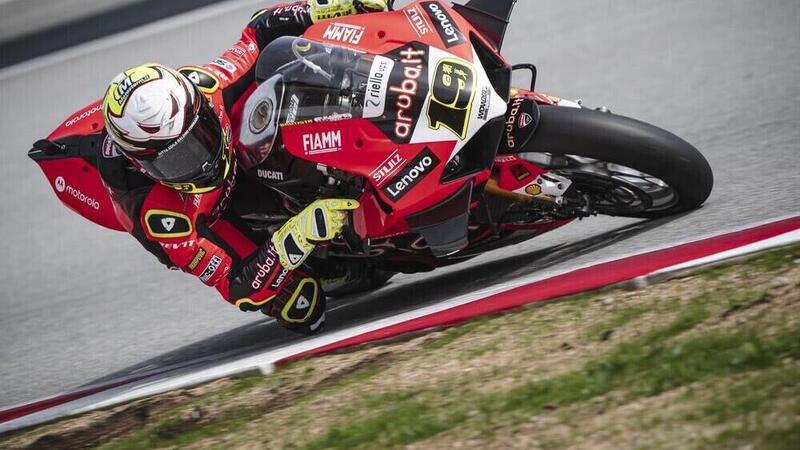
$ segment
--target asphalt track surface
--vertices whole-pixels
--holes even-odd
[[[537,271],[546,274],[800,212],[800,20],[800,4],[795,0],[679,0],[668,2],[605,0],[520,0],[515,11],[503,51],[511,63],[534,62],[539,66],[539,89],[577,99],[667,128],[697,146],[707,156],[715,173],[715,190],[704,208],[682,216],[646,222],[627,219],[597,218],[576,223],[524,244],[494,252],[439,272],[397,277],[379,292],[330,302],[329,331],[394,314]],[[233,42],[251,13],[263,3],[246,0],[220,4],[0,71],[0,202],[2,249],[0,280],[0,406],[26,401],[87,384],[165,367],[212,362],[299,339],[259,316],[241,313],[218,298],[217,293],[184,274],[165,270],[128,235],[100,229],[62,207],[26,152],[32,142],[45,135],[74,110],[100,96],[106,83],[121,69],[148,60],[174,65],[211,60]]]

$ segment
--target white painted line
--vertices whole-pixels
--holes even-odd
[[[786,246],[800,241],[800,230],[795,230],[771,238],[702,258],[655,271],[647,276],[655,276],[672,273],[720,262],[775,248]]]

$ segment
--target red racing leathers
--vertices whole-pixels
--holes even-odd
[[[301,332],[315,332],[324,321],[325,300],[319,281],[306,269],[290,271],[283,268],[274,247],[268,239],[258,241],[250,236],[227,211],[230,198],[241,183],[242,172],[237,169],[236,157],[230,159],[231,173],[223,187],[204,194],[186,194],[160,184],[155,184],[134,170],[125,158],[118,157],[113,164],[102,160],[100,171],[112,195],[118,217],[130,232],[165,264],[193,274],[206,284],[215,287],[227,301],[244,310],[261,310],[274,317],[283,325]],[[287,35],[301,35],[312,23],[307,2],[301,1],[265,9],[255,14],[235,45],[225,51],[221,57],[206,65],[185,67],[178,69],[207,96],[220,120],[229,145],[236,145],[242,106],[249,93],[255,88],[254,77],[255,64],[262,49],[275,38]]]

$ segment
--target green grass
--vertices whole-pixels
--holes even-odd
[[[301,448],[308,449],[350,449],[400,446],[426,439],[463,424],[472,417],[483,418],[505,416],[511,419],[520,413],[525,417],[542,412],[546,406],[563,407],[604,395],[616,390],[623,390],[632,398],[654,395],[676,387],[717,377],[776,366],[784,359],[800,359],[800,329],[787,331],[772,338],[764,338],[746,330],[731,333],[713,332],[678,340],[674,338],[695,327],[710,316],[701,300],[687,309],[668,325],[654,330],[637,339],[620,344],[608,353],[585,364],[581,369],[547,379],[523,384],[504,392],[484,394],[480,393],[421,390],[386,393],[358,399],[342,413],[341,422]],[[104,448],[127,450],[186,445],[203,438],[233,432],[264,413],[251,408],[207,423],[192,423],[175,416],[123,441]],[[735,387],[726,402],[707,405],[705,411],[711,421],[725,421],[751,410],[768,407],[777,390],[796,384],[799,369],[793,368],[760,375],[750,383]],[[780,442],[797,437],[795,430],[762,432],[765,445],[779,449]],[[371,365],[347,376],[340,386],[348,385],[379,375],[380,369]],[[733,429],[722,434],[718,443],[737,442],[745,431]],[[443,336],[449,340],[464,335],[457,333]],[[759,386],[773,386],[769,389],[752,389]],[[249,384],[252,379],[243,379],[240,383]],[[449,399],[446,404],[441,404],[442,398]]]
[[[800,258],[800,244],[787,247],[781,248],[759,254],[748,260],[746,263],[751,269],[761,269],[761,271],[776,271],[784,269],[795,264],[794,261]]]
[[[720,290],[704,293],[686,301],[679,299],[639,303],[610,310],[589,307],[597,303],[597,292],[568,297],[546,306],[559,314],[539,315],[540,307],[531,307],[505,317],[482,317],[443,331],[440,336],[422,343],[423,353],[437,352],[457,342],[459,354],[446,355],[442,358],[476,358],[503,346],[503,339],[482,339],[474,347],[461,344],[473,334],[491,334],[494,327],[507,325],[525,335],[540,336],[547,328],[575,326],[586,339],[595,340],[614,330],[653,314],[663,314],[663,323],[640,336],[615,345],[597,344],[605,352],[594,355],[578,369],[534,381],[520,382],[504,390],[488,392],[480,388],[480,380],[495,374],[479,371],[431,384],[424,377],[410,389],[370,393],[358,391],[360,385],[372,384],[391,363],[392,358],[364,364],[356,370],[306,390],[290,392],[292,399],[286,415],[314,427],[314,402],[324,402],[332,392],[353,392],[353,399],[336,412],[334,425],[305,443],[299,442],[299,449],[327,449],[389,448],[422,441],[445,432],[465,428],[489,438],[498,423],[514,425],[550,409],[585,408],[587,401],[600,398],[628,400],[657,395],[678,387],[699,384],[706,390],[688,389],[681,400],[699,402],[690,419],[723,429],[720,435],[703,443],[710,448],[732,448],[754,443],[757,448],[779,449],[800,448],[800,428],[764,422],[775,407],[776,399],[800,399],[800,328],[780,330],[767,337],[758,333],[758,320],[733,330],[720,329],[706,330],[698,325],[717,322],[726,316],[772,300],[767,289],[751,286],[746,291],[726,286]],[[246,425],[254,420],[268,427],[262,417],[271,410],[268,404],[256,404],[194,421],[185,416],[188,407],[204,408],[216,402],[246,395],[249,389],[281,388],[287,377],[310,375],[315,370],[313,361],[300,362],[266,379],[259,374],[244,375],[218,391],[175,408],[161,420],[101,448],[130,450],[166,447],[180,448],[209,437],[234,436]],[[800,246],[772,251],[749,259],[743,273],[784,270],[800,258]],[[639,427],[671,427],[674,417],[645,418]],[[731,266],[704,270],[702,277],[720,279]],[[583,319],[590,314],[604,319],[588,327]],[[800,400],[795,400],[790,411],[800,417]],[[507,377],[512,368],[498,368],[498,374]]]
[[[548,379],[524,384],[504,392],[476,396],[465,393],[445,406],[436,404],[431,398],[436,398],[437,393],[407,395],[397,394],[394,400],[385,396],[373,400],[375,405],[390,405],[379,413],[360,418],[351,416],[319,438],[307,444],[305,449],[386,447],[399,446],[425,439],[458,426],[470,417],[469,411],[477,410],[480,417],[512,416],[519,411],[528,415],[541,413],[546,405],[567,406],[619,390],[626,390],[632,398],[654,395],[676,387],[720,376],[772,367],[784,358],[800,359],[800,330],[791,330],[768,340],[748,331],[729,333],[714,332],[678,341],[671,339],[693,328],[708,317],[706,309],[700,305],[689,308],[667,326],[653,331],[638,339],[621,344],[606,355],[590,362],[581,369]]]
[[[301,448],[308,450],[325,449],[336,449],[383,448],[404,445],[418,441],[445,431],[462,422],[466,418],[461,411],[442,411],[425,401],[411,397],[393,401],[385,410],[345,425],[334,427],[319,439],[314,440]]]
[[[713,389],[714,395],[702,409],[702,417],[715,424],[724,424],[735,418],[745,416],[752,413],[767,413],[774,405],[775,399],[784,398],[793,398],[797,400],[795,404],[795,412],[800,414],[800,367],[796,366],[774,368],[755,375],[742,382],[735,383]]]
[[[383,369],[382,363],[375,362],[368,365],[335,380],[329,385],[322,388],[325,393],[363,384],[367,382],[379,374]]]
[[[188,445],[201,439],[234,432],[263,413],[250,408],[241,410],[234,414],[226,415],[209,422],[191,422],[186,418],[175,416],[169,417],[146,429],[139,431],[120,440],[114,441],[99,448],[106,450],[144,450],[165,447],[180,447]]]
[[[716,438],[707,441],[708,448],[756,448],[760,450],[797,450],[800,446],[800,427],[796,423],[792,426],[782,427],[778,429],[760,430],[754,430],[748,427],[742,428],[725,430]]]
[[[631,305],[623,308],[613,314],[608,320],[595,324],[589,328],[586,334],[590,339],[601,339],[609,333],[621,327],[642,317],[647,312],[653,308],[646,305]]]
[[[485,323],[490,319],[486,317],[481,317],[466,322],[458,326],[449,328],[443,331],[441,336],[425,343],[424,348],[428,351],[433,351],[443,348],[464,336],[472,333]]]

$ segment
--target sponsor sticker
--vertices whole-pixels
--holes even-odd
[[[517,97],[512,100],[509,111],[509,114],[506,121],[506,142],[509,149],[514,149],[516,146],[515,125],[519,118],[521,109],[525,99],[521,97]]]
[[[541,186],[537,184],[531,184],[525,188],[525,192],[531,196],[535,196],[541,194],[542,190]]]
[[[270,247],[264,260],[256,262],[256,268],[257,270],[250,287],[255,290],[259,290],[270,277],[275,268],[278,266],[279,258],[276,252]]]
[[[107,159],[115,158],[121,156],[119,152],[113,144],[109,136],[107,134],[103,141],[102,148],[102,156]]]
[[[92,108],[77,115],[66,121],[65,126],[70,127],[87,118],[99,111],[102,110],[102,105],[97,105]]]
[[[265,179],[272,181],[284,181],[284,173],[280,171],[267,170],[263,169],[257,169],[257,177]]]
[[[295,5],[283,6],[275,8],[272,12],[272,16],[278,16],[288,14],[294,14],[306,12],[309,8],[308,4],[301,5]],[[254,19],[264,12],[270,11],[266,9],[252,18]]]
[[[192,226],[188,216],[174,212],[154,209],[150,210],[145,213],[145,222],[150,233],[154,237],[174,238],[187,236],[191,234],[192,230]]]
[[[220,85],[220,80],[210,72],[199,67],[187,66],[179,69],[179,72],[183,75],[199,88],[200,91],[206,94],[212,94],[217,91]]]
[[[395,203],[401,199],[434,170],[440,164],[440,160],[436,156],[430,149],[426,148],[413,160],[400,171],[386,186],[382,188],[382,192]]]
[[[495,159],[496,164],[497,163],[508,163],[518,161],[518,158],[514,155],[498,155]]]
[[[237,177],[236,176],[237,171],[236,168],[236,158],[233,158],[231,164],[231,174],[228,178],[223,187],[224,191],[218,198],[217,203],[213,210],[212,209],[211,217],[218,217],[221,212],[226,208],[235,186]],[[224,151],[222,157],[226,157]]]
[[[357,25],[345,24],[335,22],[330,24],[329,24],[323,35],[323,39],[325,39],[355,45],[359,44],[365,33],[365,28]]]
[[[313,122],[318,123],[330,122],[334,122],[352,119],[353,118],[352,114],[348,113],[335,113],[337,114],[326,115],[328,116],[317,117],[313,118]]]
[[[192,240],[185,241],[176,243],[160,243],[161,247],[165,249],[172,250],[176,250],[190,248],[194,247],[196,241]]]
[[[417,117],[414,112],[415,103],[420,87],[420,82],[423,74],[426,52],[425,50],[418,50],[412,47],[408,47],[399,53],[402,58],[400,61],[403,65],[402,74],[402,79],[399,84],[394,84],[389,87],[389,92],[393,94],[396,98],[396,115],[394,131],[395,136],[404,142],[408,142],[411,137]]]
[[[108,109],[109,113],[120,118],[130,95],[137,87],[154,80],[161,78],[161,73],[154,68],[141,66],[127,71],[113,81],[109,92],[111,96],[108,100]]]
[[[299,110],[300,99],[297,95],[293,94],[289,100],[289,104],[287,109],[287,113],[286,122],[288,123],[292,123],[296,122],[298,110]]]
[[[491,90],[488,86],[481,88],[481,93],[479,106],[478,111],[478,119],[483,121],[487,121],[490,108],[491,104]]]
[[[195,270],[202,261],[206,254],[206,252],[204,249],[200,248],[194,256],[190,263],[189,262],[188,267],[191,270]]]
[[[509,167],[510,171],[517,181],[521,181],[531,176],[530,171],[522,164],[517,164]]]
[[[506,116],[505,123],[504,138],[501,143],[500,151],[504,153],[511,153],[523,146],[528,142],[535,131],[538,119],[538,111],[534,101],[523,97],[516,97],[511,100]]]
[[[227,50],[227,52],[235,55],[239,57],[244,57],[246,54],[245,50],[241,48],[237,45],[232,47]]]
[[[395,149],[387,159],[383,161],[381,165],[372,172],[370,173],[370,177],[379,187],[383,184],[403,166],[408,161],[400,155],[398,149]]]
[[[64,177],[58,176],[54,182],[54,186],[57,192],[64,193],[73,197],[82,203],[95,210],[100,210],[100,203],[95,199],[85,194],[67,183]]]
[[[518,123],[519,128],[525,128],[533,122],[533,119],[531,115],[525,112],[521,114]]]
[[[422,2],[421,5],[431,20],[445,46],[448,48],[465,43],[466,41],[462,33],[456,25],[449,13],[437,2]]]
[[[373,62],[367,82],[365,93],[363,118],[373,118],[382,116],[385,112],[387,92],[391,74],[395,64],[392,59],[382,56],[376,56]]]
[[[431,27],[428,21],[420,10],[417,5],[404,10],[407,19],[415,32],[420,38],[430,33]]]
[[[275,279],[270,286],[271,289],[276,290],[280,288],[283,283],[286,279],[289,273],[289,269],[283,269],[281,272]]]
[[[224,81],[229,82],[230,80],[226,73],[222,71],[217,68],[210,68],[210,70],[214,75],[215,76]]]
[[[217,255],[214,255],[209,262],[199,277],[202,282],[208,282],[215,273],[219,267],[222,262],[222,258]]]
[[[337,152],[342,149],[342,141],[341,130],[334,130],[330,131],[316,133],[304,134],[302,138],[303,142],[304,152],[307,155],[313,155]]]
[[[232,74],[236,72],[236,70],[237,70],[235,65],[229,61],[223,58],[216,58],[211,64],[215,65],[222,68]]]

